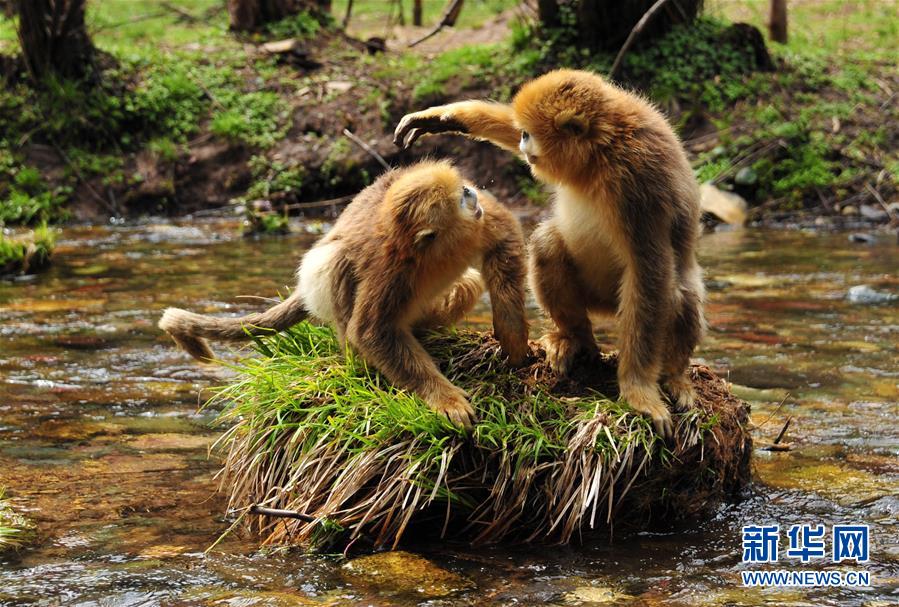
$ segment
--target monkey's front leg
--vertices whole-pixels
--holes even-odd
[[[634,409],[650,417],[657,432],[664,436],[671,436],[673,429],[671,415],[662,398],[658,383],[660,374],[662,351],[671,314],[670,295],[673,291],[673,259],[670,251],[665,251],[663,247],[654,247],[658,250],[641,250],[632,255],[624,270],[618,313],[619,351],[618,379],[621,395]],[[643,246],[632,240],[631,246]]]
[[[509,210],[490,199],[484,199],[486,236],[488,240],[482,263],[482,272],[490,295],[494,332],[511,364],[517,366],[524,362],[528,354],[528,325],[524,308],[526,270],[524,237],[519,223]]]
[[[515,126],[514,115],[511,106],[483,101],[465,101],[434,107],[404,116],[396,128],[394,136],[394,144],[405,149],[421,136],[427,134],[450,133],[460,133],[475,139],[486,140],[506,149],[517,153],[520,139],[520,130]]]
[[[546,359],[551,368],[560,375],[568,375],[577,354],[584,352],[591,356],[599,356],[599,350],[595,341],[576,267],[555,224],[551,220],[542,224],[532,233],[530,241],[530,275],[533,290],[542,309],[548,313],[558,329],[542,337],[540,341],[546,352]]]
[[[432,410],[445,415],[457,425],[470,428],[476,419],[476,415],[463,390],[453,385],[439,370],[429,355],[408,329],[382,320],[378,320],[362,326],[360,321],[353,322],[348,329],[348,340],[358,349],[365,359],[382,373],[396,386],[413,391],[427,403]]]

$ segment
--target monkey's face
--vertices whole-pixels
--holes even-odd
[[[569,70],[558,70],[547,74],[523,86],[512,102],[517,124],[521,131],[520,150],[537,178],[551,182],[570,182],[573,175],[583,174],[593,155],[593,145],[600,134],[599,124],[604,105],[601,79],[592,74]]]
[[[392,213],[395,232],[404,234],[414,249],[422,252],[426,250],[454,257],[459,257],[453,247],[466,247],[479,233],[484,212],[479,202],[479,194],[474,186],[464,181],[456,169],[446,162],[421,163],[408,171],[389,188],[387,196]]]

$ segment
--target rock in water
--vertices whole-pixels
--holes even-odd
[[[352,579],[354,583],[373,585],[385,590],[432,599],[449,596],[472,587],[471,581],[438,566],[423,557],[404,551],[391,551],[378,553],[353,559],[343,566],[345,576]]]
[[[743,225],[746,219],[747,211],[747,203],[741,196],[720,190],[710,183],[700,185],[702,210],[712,214],[731,225]]]
[[[876,304],[889,302],[897,299],[897,295],[878,291],[867,285],[857,285],[850,288],[847,294],[847,298],[851,303],[858,304]]]

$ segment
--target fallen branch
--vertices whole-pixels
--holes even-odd
[[[451,0],[444,12],[438,25],[433,29],[429,33],[408,45],[408,48],[412,48],[434,36],[446,27],[450,27],[454,26],[464,4],[464,0]]]
[[[315,518],[311,516],[297,512],[289,510],[268,508],[257,505],[253,505],[249,510],[249,513],[266,516],[297,519],[306,522],[315,522]]]
[[[614,80],[616,76],[624,57],[635,41],[637,37],[655,14],[668,0],[657,0],[640,19],[631,31],[616,57],[610,70],[608,76],[610,80]]]
[[[347,137],[354,143],[370,155],[380,163],[385,170],[389,170],[392,168],[379,153],[366,143],[359,138],[348,129],[343,129],[343,134]]]
[[[780,443],[791,423],[793,418],[791,415],[787,419],[783,427],[778,435],[773,442],[774,445]]]

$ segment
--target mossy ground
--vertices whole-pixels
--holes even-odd
[[[88,4],[88,23],[95,42],[105,54],[104,86],[92,92],[66,82],[49,82],[37,90],[26,83],[12,57],[17,51],[13,21],[0,19],[0,43],[5,89],[0,106],[0,219],[8,224],[138,213],[182,213],[239,200],[265,199],[276,205],[336,198],[358,191],[381,171],[377,162],[342,136],[347,127],[393,163],[404,163],[424,154],[449,155],[508,202],[541,205],[546,199],[520,162],[486,146],[445,137],[426,141],[411,152],[398,153],[389,140],[394,124],[406,112],[430,104],[474,96],[508,100],[520,83],[552,67],[564,65],[607,71],[613,57],[579,52],[567,45],[564,29],[536,42],[527,24],[509,17],[493,41],[419,52],[397,49],[374,56],[336,32],[331,22],[302,14],[247,37],[229,33],[223,4],[214,0],[183,0],[177,12],[149,0],[112,0]],[[791,43],[771,46],[777,70],[763,73],[743,44],[722,42],[729,20],[744,20],[764,25],[757,3],[708,3],[705,18],[689,28],[678,28],[657,43],[633,49],[624,60],[622,79],[653,97],[675,122],[692,154],[698,177],[747,197],[757,218],[788,218],[797,213],[838,214],[846,207],[870,206],[876,210],[894,200],[899,173],[897,104],[890,102],[899,82],[891,61],[897,50],[896,22],[887,4],[869,0],[851,2],[801,2],[791,9]],[[294,35],[319,68],[265,53],[257,43]],[[492,0],[467,4],[459,27],[478,27],[514,3]],[[384,3],[356,1],[357,34],[375,25]],[[425,3],[427,21],[433,17],[434,3]],[[344,6],[337,2],[333,14],[340,20]]]
[[[463,331],[429,334],[424,342],[451,381],[468,391],[480,418],[470,435],[428,409],[417,397],[393,387],[351,354],[345,357],[330,330],[303,323],[288,332],[256,341],[258,355],[237,363],[238,380],[218,392],[212,403],[223,407],[222,420],[233,424],[216,445],[225,458],[222,482],[233,509],[248,518],[268,543],[295,543],[314,546],[364,537],[379,545],[395,545],[411,526],[421,533],[465,537],[476,543],[507,539],[566,542],[594,528],[605,528],[612,522],[645,525],[693,516],[740,490],[748,480],[751,443],[746,427],[748,410],[707,367],[694,367],[691,374],[699,396],[697,408],[675,415],[677,429],[674,441],[666,444],[653,433],[650,423],[616,398],[615,357],[579,366],[570,379],[559,380],[547,367],[536,344],[527,367],[511,370],[500,360],[498,344],[490,337]],[[311,520],[257,518],[246,513],[253,505],[297,511]]]

